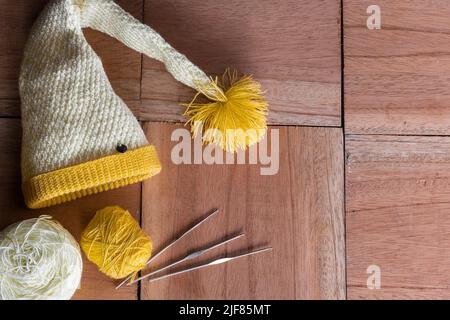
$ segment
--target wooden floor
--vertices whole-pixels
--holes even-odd
[[[278,129],[280,134],[280,170],[277,175],[261,176],[259,165],[211,165],[177,166],[172,163],[170,155],[174,143],[168,139],[174,129],[184,126],[176,124],[146,123],[145,130],[160,152],[163,172],[143,185],[142,225],[145,231],[152,235],[156,243],[164,243],[175,236],[183,227],[198,219],[212,207],[222,208],[223,212],[167,256],[173,260],[192,248],[206,246],[235,233],[246,232],[246,238],[227,247],[222,253],[236,253],[245,248],[255,248],[271,245],[274,249],[272,254],[258,256],[231,264],[149,285],[144,283],[141,297],[155,299],[312,299],[327,298],[332,299],[345,297],[345,276],[343,206],[343,174],[342,133],[338,128],[273,127],[269,130]],[[221,253],[216,251],[209,259]]]
[[[228,66],[252,74],[263,83],[270,106],[270,131],[279,132],[280,166],[278,175],[262,176],[258,165],[176,165],[171,161],[172,131],[183,128],[180,103],[190,99],[194,93],[171,78],[162,65],[127,48],[115,40],[93,30],[85,30],[86,37],[101,58],[116,93],[122,97],[142,124],[150,142],[156,146],[164,168],[159,175],[141,184],[89,197],[50,209],[31,211],[25,208],[20,188],[20,105],[17,83],[23,48],[32,23],[48,0],[0,0],[0,139],[3,149],[0,155],[0,229],[21,219],[47,214],[53,215],[78,238],[96,210],[115,203],[129,209],[153,240],[157,250],[190,224],[213,208],[221,208],[223,212],[159,260],[156,265],[163,265],[181,256],[191,249],[203,247],[234,233],[245,231],[246,238],[208,255],[205,260],[267,245],[273,246],[274,252],[158,282],[114,291],[114,284],[86,260],[81,288],[74,298],[83,299],[327,299],[450,298],[450,248],[450,172],[450,87],[447,80],[450,73],[450,4],[445,0],[380,0],[376,2],[382,9],[382,30],[368,30],[366,9],[373,1],[353,0],[341,0],[229,0],[122,0],[116,1],[138,19],[152,25],[173,45],[208,73],[219,74]],[[381,272],[381,289],[369,289],[367,269],[376,266]]]
[[[450,64],[450,1],[418,0],[407,1],[380,0],[375,2],[381,8],[382,30],[368,30],[365,23],[367,17],[366,8],[374,2],[365,0],[344,0],[345,114],[346,189],[347,291],[349,299],[388,298],[450,298],[450,214],[450,88],[449,84]],[[381,290],[367,290],[368,266],[379,266],[381,273]]]

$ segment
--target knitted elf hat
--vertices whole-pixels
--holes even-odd
[[[31,208],[40,208],[58,204],[91,194],[138,182],[157,174],[161,169],[155,149],[148,142],[138,122],[122,100],[115,94],[105,73],[100,59],[87,42],[81,28],[88,27],[98,30],[116,38],[131,48],[163,63],[175,79],[199,92],[188,106],[186,113],[194,135],[203,134],[204,142],[213,143],[228,151],[243,149],[259,141],[265,135],[267,104],[261,93],[260,85],[249,76],[238,80],[235,72],[227,72],[222,80],[210,78],[201,70],[173,48],[157,33],[128,14],[111,0],[53,0],[47,6],[34,25],[25,50],[20,79],[20,89],[22,104],[22,123],[23,127],[22,162],[23,191],[27,205]],[[195,102],[200,95],[204,96],[205,103]]]

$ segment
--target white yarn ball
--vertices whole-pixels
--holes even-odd
[[[67,300],[71,298],[79,286],[82,272],[82,258],[78,244],[69,232],[49,216],[42,216],[36,219],[32,219],[11,225],[0,233],[0,300]]]

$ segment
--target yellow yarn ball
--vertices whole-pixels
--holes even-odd
[[[135,219],[131,216],[129,212],[117,206],[113,206],[99,210],[84,231],[81,238],[80,244],[88,259],[99,267],[100,271],[114,279],[121,279],[144,268],[151,255],[152,249],[152,243],[149,237],[144,233]]]
[[[259,142],[265,135],[267,127],[267,122],[268,104],[261,89],[261,85],[250,76],[245,76],[239,79],[236,71],[227,70],[224,74],[221,80],[217,79],[212,79],[206,83],[198,83],[197,86],[199,92],[190,104],[184,104],[188,107],[185,114],[189,119],[187,123],[191,125],[194,136],[201,134],[204,143],[219,145],[223,150],[230,152],[236,152],[239,150],[246,150],[247,147]],[[197,97],[201,94],[210,100],[206,103],[196,102]]]

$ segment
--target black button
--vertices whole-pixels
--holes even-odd
[[[118,144],[116,148],[117,152],[122,153],[126,153],[128,150],[127,146],[122,144]]]

